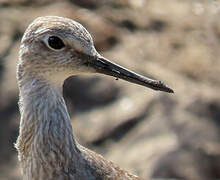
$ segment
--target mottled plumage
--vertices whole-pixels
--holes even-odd
[[[20,95],[19,102],[19,106],[21,115],[19,136],[16,145],[21,166],[24,180],[35,180],[42,179],[53,180],[57,179],[62,180],[66,179],[69,180],[106,180],[141,179],[119,168],[119,167],[111,162],[106,160],[101,156],[79,145],[74,138],[69,116],[62,94],[62,83],[69,76],[82,73],[101,73],[120,78],[131,82],[167,92],[173,91],[161,82],[145,78],[127,70],[105,59],[95,50],[91,36],[83,26],[76,22],[66,18],[51,16],[38,18],[28,27],[22,39],[17,68],[17,77]]]

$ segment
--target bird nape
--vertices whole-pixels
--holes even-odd
[[[56,16],[48,16],[44,17],[40,17],[33,21],[26,30],[22,39],[19,54],[19,58],[17,68],[17,76],[20,96],[19,97],[19,106],[21,115],[19,136],[17,140],[16,147],[18,151],[18,155],[22,170],[23,179],[33,180],[34,179],[61,179],[84,180],[106,179],[110,180],[125,179],[142,179],[121,169],[113,163],[104,159],[102,156],[81,146],[74,138],[69,116],[62,94],[62,84],[65,79],[73,75],[87,73],[99,73],[115,77],[117,79],[121,79],[156,90],[173,93],[173,90],[160,81],[154,80],[140,75],[111,62],[99,54],[95,49],[92,38],[88,31],[80,24],[70,19]]]

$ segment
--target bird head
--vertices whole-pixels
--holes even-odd
[[[54,16],[46,16],[44,17],[39,17],[31,23],[25,32],[21,42],[18,65],[18,80],[27,74],[48,80],[50,82],[55,83],[59,81],[63,81],[70,76],[85,73],[99,73],[111,76],[151,88],[151,89],[163,91],[171,93],[174,91],[160,81],[155,80],[142,76],[131,71],[116,64],[101,56],[95,49],[92,38],[88,31],[80,24],[73,20],[66,18]]]

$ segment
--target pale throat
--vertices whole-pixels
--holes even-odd
[[[20,136],[17,143],[19,147],[19,141],[25,143],[19,148],[23,149],[27,148],[26,150],[30,148],[52,148],[46,146],[50,145],[54,145],[59,146],[60,152],[65,146],[65,149],[68,145],[70,149],[73,150],[77,148],[72,132],[72,127],[70,122],[70,118],[62,95],[62,88],[61,84],[54,84],[47,81],[47,80],[35,78],[27,78],[23,84],[20,84],[20,110],[21,114],[20,131]],[[38,147],[42,145],[44,147]]]

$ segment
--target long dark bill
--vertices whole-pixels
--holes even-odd
[[[90,66],[92,66],[96,71],[96,72],[115,77],[121,79],[137,84],[147,87],[152,89],[166,92],[170,93],[174,93],[174,91],[161,81],[151,79],[140,75],[127,69],[110,61],[102,57],[99,57],[91,62],[90,61]]]

